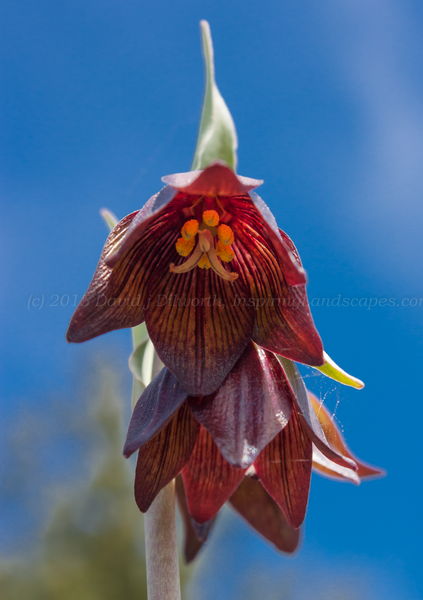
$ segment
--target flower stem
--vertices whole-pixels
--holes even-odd
[[[175,495],[174,480],[160,491],[144,517],[145,529],[145,538],[148,600],[181,600],[178,556],[176,536],[175,509]]]

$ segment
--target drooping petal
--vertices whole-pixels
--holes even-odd
[[[253,335],[253,339],[256,343],[273,352],[291,360],[309,365],[320,365],[323,361],[323,348],[321,339],[316,329],[309,309],[305,286],[299,285],[284,288],[283,295],[275,305],[263,303],[257,310],[257,317]]]
[[[259,217],[263,229],[269,237],[273,244],[286,281],[288,285],[298,285],[305,284],[307,280],[305,271],[301,263],[297,259],[291,248],[290,244],[287,244],[285,239],[279,235],[280,231],[273,215],[269,208],[260,196],[254,192],[250,192],[249,196]],[[247,211],[251,214],[251,210]]]
[[[177,274],[169,272],[156,274],[155,284],[151,292],[156,301],[146,308],[146,321],[149,334],[161,360],[174,373],[188,393],[192,395],[206,395],[215,391],[239,358],[251,336],[254,317],[253,310],[238,300],[245,296],[245,292],[238,280],[231,282],[225,281],[211,270],[195,268],[187,273]]]
[[[215,521],[215,519],[202,523],[198,523],[189,515],[185,494],[185,492],[181,476],[176,477],[176,486],[175,484],[177,498],[180,511],[184,525],[184,554],[185,560],[188,564],[194,560],[206,541],[210,533]]]
[[[254,465],[258,476],[263,486],[284,513],[291,526],[295,528],[299,527],[303,521],[305,516],[308,497],[312,464],[312,443],[297,413],[293,411],[289,423],[260,454]]]
[[[208,197],[245,195],[251,190],[261,185],[264,181],[236,175],[233,170],[221,162],[216,162],[201,170],[174,174],[163,177],[162,181],[173,188],[191,195],[208,196]]]
[[[259,453],[288,422],[291,412],[291,407],[294,401],[292,390],[276,357],[250,342],[245,351],[216,393],[208,397],[192,398],[189,402],[195,418],[208,430],[225,459],[233,465],[245,468],[252,464]]]
[[[167,186],[151,197],[138,212],[127,231],[120,245],[111,253],[107,256],[107,264],[113,267],[129,252],[130,252],[140,239],[146,236],[146,232],[154,220],[161,216],[167,217],[169,222],[177,221],[175,232],[179,231],[179,223],[182,219],[184,209],[189,205],[190,201],[186,196],[179,195],[173,188]]]
[[[292,360],[310,365],[321,365],[324,361],[322,341],[314,324],[309,305],[305,285],[292,286],[280,281],[279,288],[275,288],[273,297],[274,301],[265,302],[257,306],[257,316],[253,338],[256,342],[269,350]],[[297,249],[285,232],[280,231],[280,235],[286,246],[290,248],[292,255],[300,268],[302,264]]]
[[[188,462],[182,471],[183,480],[189,513],[198,523],[203,523],[213,518],[221,507],[233,493],[244,476],[245,470],[230,465],[222,456],[212,438],[205,428],[201,427],[195,445]]]
[[[295,395],[296,403],[299,415],[308,432],[308,434],[315,445],[326,457],[340,465],[350,469],[357,470],[357,466],[355,461],[339,452],[338,449],[330,445],[311,405],[303,380],[294,363],[282,357],[278,357],[281,363],[292,387]]]
[[[112,282],[112,270],[106,263],[106,258],[119,247],[137,213],[135,212],[128,215],[117,224],[110,233],[107,239],[94,275],[89,287],[73,316],[67,332],[67,338],[69,342],[82,342],[110,330],[123,327],[129,327],[139,324],[143,319],[143,307],[138,298],[138,290],[133,288],[123,289],[125,295],[121,294],[117,282]]]
[[[280,264],[274,244],[265,231],[251,203],[244,199],[236,199],[237,218],[231,223],[235,239],[234,249],[236,258],[233,262],[235,269],[239,274],[249,292],[249,296],[246,302],[255,308],[256,318],[253,339],[259,345],[293,360],[310,364],[320,365],[324,361],[322,343],[313,322],[309,308],[305,285],[288,286],[285,277],[284,266]],[[292,244],[292,254],[296,250]],[[302,267],[299,260],[297,266]]]
[[[318,419],[327,439],[331,446],[337,449],[339,453],[352,459],[357,464],[357,475],[361,478],[366,478],[384,475],[384,471],[369,465],[357,459],[349,449],[340,431],[336,425],[328,410],[324,406],[315,395],[308,391],[308,396],[312,407]],[[336,477],[336,473],[330,472],[333,470],[320,464],[315,467],[324,474],[326,469],[328,475]]]
[[[230,499],[230,502],[236,510],[247,522],[278,549],[285,552],[290,553],[294,552],[298,546],[300,537],[300,530],[291,526],[278,506],[262,486],[258,479],[254,477],[246,476],[240,485]]]
[[[350,468],[345,467],[338,464],[326,457],[317,447],[313,445],[313,469],[323,475],[339,480],[344,480],[349,481],[357,485],[360,484],[360,478],[357,473],[357,472]]]
[[[142,512],[147,511],[158,492],[178,474],[189,459],[197,437],[199,427],[187,406],[183,405],[165,427],[139,450],[135,480],[135,498],[138,506]]]
[[[133,411],[124,448],[124,455],[127,457],[146,443],[159,432],[166,423],[187,398],[186,392],[181,387],[178,381],[175,377],[168,369],[164,368],[145,389],[138,401]]]
[[[68,333],[68,341],[80,342],[115,329],[135,326],[144,320],[145,309],[148,304],[157,300],[149,294],[151,275],[158,272],[168,271],[170,262],[175,259],[176,252],[174,245],[179,229],[184,217],[179,212],[179,201],[175,200],[172,205],[148,220],[148,226],[141,229],[137,238],[130,240],[131,244],[127,245],[129,226],[138,219],[136,213],[129,215],[118,224],[110,234],[91,284],[72,318]]]

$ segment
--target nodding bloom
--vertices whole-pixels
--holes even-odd
[[[279,230],[271,211],[253,190],[263,182],[237,175],[225,164],[215,163],[200,171],[177,174],[162,178],[167,185],[138,211],[128,215],[115,226],[107,240],[91,284],[72,318],[67,335],[70,342],[81,342],[115,329],[135,326],[145,321],[151,339],[161,360],[176,377],[185,391],[194,396],[211,394],[218,388],[251,341],[266,349],[292,360],[316,366],[324,363],[322,343],[311,316],[305,289],[305,274],[295,246],[286,234]]]
[[[229,501],[244,518],[281,550],[292,552],[298,544],[298,530],[305,517],[312,467],[324,474],[358,483],[361,478],[379,474],[378,470],[363,464],[351,454],[329,414],[313,395],[308,394],[291,361],[281,361],[270,352],[250,342],[241,357],[217,390],[208,396],[190,396],[169,369],[165,367],[144,391],[135,407],[130,424],[124,451],[126,457],[138,450],[135,484],[135,497],[140,510],[145,512],[162,487],[180,474],[178,495],[184,512],[187,529],[187,556],[192,558],[205,538],[213,520],[224,503]]]

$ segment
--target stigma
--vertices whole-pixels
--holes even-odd
[[[222,263],[230,263],[234,257],[232,246],[234,242],[234,234],[232,228],[225,224],[219,224],[220,218],[217,210],[204,210],[201,223],[196,219],[187,220],[181,229],[181,236],[177,240],[175,245],[177,253],[181,256],[186,257],[186,261],[180,265],[170,264],[170,271],[174,273],[185,273],[197,267],[204,269],[211,269],[224,280],[233,281],[238,278],[238,274],[226,270]]]

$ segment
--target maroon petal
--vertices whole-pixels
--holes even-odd
[[[293,393],[280,364],[275,356],[250,343],[224,382],[214,395],[204,398],[191,398],[189,402],[195,418],[208,430],[223,456],[231,464],[244,468],[252,464],[259,453],[288,422],[291,412],[291,407],[294,401]]]
[[[328,410],[324,407],[323,403],[319,401],[315,395],[308,391],[308,396],[312,407],[318,419],[326,438],[333,448],[343,455],[348,457],[356,463],[357,467],[357,476],[360,478],[368,478],[380,476],[384,474],[383,470],[371,466],[357,459],[349,449],[340,431],[336,425]],[[338,472],[331,469],[329,465],[324,465],[315,461],[314,467],[321,473],[332,477],[345,479],[346,477]]]
[[[256,472],[263,486],[283,511],[289,523],[295,528],[299,527],[303,521],[305,516],[308,497],[312,464],[312,443],[304,428],[300,419],[294,411],[288,424],[265,449],[259,456],[255,463]]]
[[[291,526],[278,506],[264,489],[257,478],[246,476],[240,485],[230,499],[230,502],[239,514],[263,536],[280,550],[289,553],[294,552],[298,547],[300,536],[300,530]]]
[[[256,208],[265,220],[268,226],[270,236],[275,246],[281,265],[283,269],[284,277],[288,285],[298,285],[305,284],[307,280],[305,271],[301,263],[298,263],[289,244],[286,244],[286,241],[278,235],[279,230],[275,218],[266,204],[260,196],[253,191],[250,196]]]
[[[185,560],[188,564],[194,560],[206,541],[210,533],[215,521],[215,519],[200,524],[193,520],[189,514],[182,479],[179,475],[176,479],[176,491],[178,503],[184,526],[184,552]]]
[[[257,272],[255,284],[260,289],[268,289],[267,302],[257,303],[257,316],[253,338],[255,342],[269,350],[292,360],[310,365],[320,365],[324,363],[322,342],[314,324],[309,305],[305,285],[287,285],[282,276],[279,280],[275,279],[278,272],[277,265],[272,264],[262,245],[261,253],[257,252],[262,264],[262,269]],[[290,250],[297,263],[301,268],[302,264],[294,244],[284,232],[280,231],[280,235],[286,245]],[[246,232],[246,244],[250,243]],[[265,292],[260,292],[263,297]]]
[[[180,173],[169,175],[162,178],[165,183],[174,188],[191,195],[207,196],[211,197],[220,196],[232,196],[245,194],[249,191],[261,185],[263,181],[240,176],[236,175],[232,170],[223,163],[215,162],[203,170]]]
[[[198,437],[189,461],[182,471],[183,480],[189,513],[198,523],[203,523],[213,518],[221,507],[233,493],[244,476],[245,470],[230,465],[222,456],[208,431],[201,427]]]
[[[188,460],[194,446],[199,427],[187,406],[183,405],[167,425],[153,438],[139,450],[135,480],[135,498],[138,506],[142,512],[146,512],[160,490],[179,473]]]
[[[206,395],[214,392],[232,368],[245,348],[251,336],[254,317],[253,310],[238,300],[246,294],[238,280],[233,282],[225,281],[211,270],[196,268],[188,273],[176,274],[168,271],[157,273],[152,296],[158,300],[146,309],[146,322],[149,334],[161,360],[173,372],[190,395]]]
[[[124,455],[128,457],[136,450],[149,441],[166,423],[169,419],[187,398],[186,394],[175,377],[168,369],[164,368],[147,387],[142,394],[135,407],[132,415],[124,448]]]
[[[329,443],[318,419],[311,405],[303,380],[294,363],[281,357],[280,360],[285,372],[294,391],[298,413],[311,439],[317,448],[328,458],[338,464],[349,469],[357,470],[357,466],[354,460],[340,452]]]
[[[139,290],[135,287],[130,288],[117,280],[112,281],[112,269],[106,264],[106,260],[120,245],[137,213],[134,212],[122,219],[113,229],[109,235],[106,242],[94,276],[88,289],[72,318],[67,334],[68,342],[81,342],[111,330],[124,327],[129,327],[139,324],[143,319],[143,307],[139,297]]]
[[[324,362],[322,341],[316,329],[309,309],[305,285],[285,287],[283,295],[275,306],[264,304],[258,307],[257,318],[253,335],[253,340],[264,348],[291,360],[309,365],[320,366]]]
[[[249,293],[249,298],[245,301],[256,309],[256,319],[253,340],[270,350],[293,360],[315,365],[324,363],[322,343],[313,322],[309,309],[305,285],[290,286],[286,284],[284,266],[280,261],[275,246],[263,227],[260,218],[251,203],[246,199],[239,197],[236,201],[237,218],[231,223],[235,237],[234,247],[235,255],[234,266]],[[291,254],[300,268],[302,263],[294,257],[295,248],[292,244]],[[279,240],[284,239],[278,234]]]
[[[324,475],[327,477],[339,480],[349,481],[357,485],[360,484],[360,478],[357,473],[351,468],[344,467],[327,458],[317,447],[313,445],[313,469],[320,474]]]
[[[148,227],[143,227],[129,245],[127,236],[130,224],[136,221],[136,212],[124,218],[113,230],[109,236],[93,279],[85,295],[72,318],[68,333],[68,341],[81,342],[111,330],[134,326],[143,321],[145,308],[152,300],[150,294],[150,282],[152,274],[168,272],[170,263],[174,260],[176,252],[174,247],[180,226],[185,216],[179,214],[179,200],[175,199],[173,203],[148,220]]]

